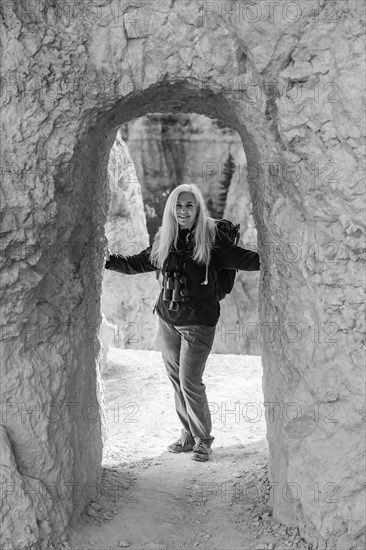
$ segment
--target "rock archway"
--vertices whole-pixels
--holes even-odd
[[[271,459],[274,515],[284,523],[299,525],[303,535],[324,548],[361,548],[364,534],[362,478],[362,354],[364,327],[360,321],[363,241],[362,210],[359,203],[362,176],[359,109],[361,79],[349,85],[350,59],[356,72],[361,65],[362,6],[336,1],[338,18],[330,18],[325,0],[315,5],[299,0],[297,11],[280,1],[280,13],[247,12],[246,3],[226,2],[224,14],[219,3],[159,1],[153,7],[127,2],[104,3],[69,5],[42,0],[35,6],[13,0],[5,4],[2,31],[9,53],[4,55],[4,76],[3,215],[3,388],[2,443],[9,469],[4,470],[4,548],[32,548],[47,547],[47,542],[63,535],[72,517],[77,518],[99,482],[102,443],[99,372],[100,346],[98,338],[105,220],[108,203],[107,166],[109,152],[119,125],[149,112],[194,112],[218,119],[240,133],[247,158],[252,200],[261,258],[260,315],[263,343],[264,395]]]

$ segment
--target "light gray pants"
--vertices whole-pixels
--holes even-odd
[[[206,386],[202,383],[202,378],[207,359],[213,344],[216,327],[195,325],[191,326],[172,326],[159,318],[160,332],[162,343],[162,353],[168,376],[173,385],[175,396],[175,405],[178,416],[186,432],[201,439],[206,443],[210,443],[215,439],[211,435],[212,423],[206,395]]]

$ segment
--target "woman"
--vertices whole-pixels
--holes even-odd
[[[221,312],[217,295],[217,273],[219,269],[260,270],[259,255],[235,245],[216,226],[215,220],[210,217],[200,190],[195,184],[184,184],[175,188],[170,194],[165,205],[162,224],[151,247],[134,256],[108,255],[105,267],[126,274],[137,274],[161,269],[163,277],[163,287],[154,308],[159,318],[159,326],[162,343],[162,353],[168,376],[174,387],[176,411],[183,426],[181,438],[169,445],[168,450],[176,453],[193,451],[193,460],[207,461],[211,452],[211,445],[214,439],[211,434],[212,424],[205,389],[202,378],[207,358],[212,348],[216,327]]]

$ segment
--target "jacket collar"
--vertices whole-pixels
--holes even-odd
[[[180,227],[178,233],[177,248],[175,249],[173,244],[173,250],[182,251],[188,251],[192,249],[193,249],[194,245],[193,238],[193,234],[192,230],[188,229],[182,229]]]

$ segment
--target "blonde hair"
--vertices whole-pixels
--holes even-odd
[[[164,210],[162,224],[155,237],[150,255],[151,262],[158,268],[162,268],[165,261],[168,256],[172,243],[177,246],[179,227],[176,211],[176,206],[179,195],[184,192],[193,193],[197,207],[197,215],[192,230],[194,237],[193,259],[200,264],[209,264],[211,252],[215,237],[216,227],[215,220],[210,217],[203,197],[201,192],[196,184],[182,184],[175,188],[168,197]]]

